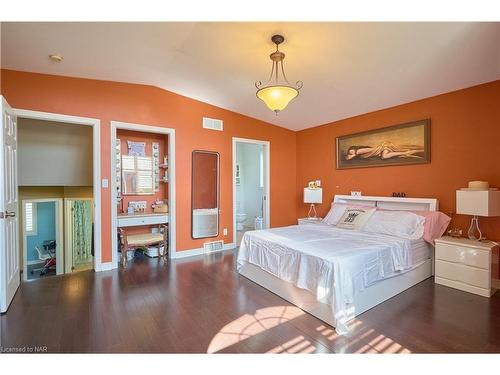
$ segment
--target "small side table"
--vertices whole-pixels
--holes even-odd
[[[464,238],[457,238],[445,236],[435,241],[435,283],[458,289],[486,297],[490,297],[499,289],[499,248],[495,243],[487,241],[477,241]]]

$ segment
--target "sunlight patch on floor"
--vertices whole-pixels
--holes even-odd
[[[254,315],[246,314],[231,322],[222,328],[214,337],[208,346],[207,353],[214,353],[224,349],[265,331],[287,322],[300,316],[306,314],[300,309],[293,306],[275,306],[257,310]],[[284,348],[290,350],[291,346]],[[287,345],[288,343],[282,344]]]
[[[352,348],[354,353],[387,353],[391,354],[400,353],[411,353],[411,351],[390,338],[378,333],[374,329],[364,326],[362,322],[358,320],[351,322],[349,325],[350,331],[359,333],[351,337],[339,336],[335,331],[335,330],[323,325],[318,326],[316,330],[327,339],[333,342],[341,338],[348,340],[348,348]],[[360,348],[356,348],[359,344]]]
[[[306,340],[302,335],[297,337],[268,351],[267,353],[275,353],[273,354],[288,353],[292,354],[299,353],[306,354],[315,352],[315,348],[310,341]]]

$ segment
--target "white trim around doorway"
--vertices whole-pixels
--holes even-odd
[[[264,194],[265,199],[264,212],[265,210],[263,228],[270,228],[270,141],[232,137],[232,179],[233,201],[233,243],[237,245],[236,212],[237,208],[236,199],[236,144],[239,143],[256,144],[264,146],[264,157],[265,173],[264,177],[265,181],[264,185],[265,189]]]
[[[19,118],[25,118],[66,123],[66,124],[92,126],[93,132],[93,184],[94,214],[94,271],[100,271],[105,270],[106,266],[101,261],[102,257],[101,226],[101,158],[100,135],[101,128],[99,119],[76,116],[45,112],[36,111],[21,109],[13,109],[14,114]]]
[[[111,202],[111,214],[112,258],[112,263],[109,269],[118,268],[118,262],[117,225],[117,212],[116,208],[117,204],[116,173],[116,158],[115,151],[117,135],[117,129],[129,130],[143,132],[168,135],[168,205],[169,255],[170,258],[176,258],[176,206],[175,189],[176,185],[175,180],[175,129],[171,128],[138,124],[116,121],[111,121],[111,146],[110,150],[111,166],[110,174]]]

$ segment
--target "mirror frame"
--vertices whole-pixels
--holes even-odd
[[[216,151],[198,150],[192,150],[191,171],[191,239],[198,239],[218,237],[220,233],[220,211],[221,213],[220,204],[220,153]],[[216,176],[217,188],[217,230],[216,234],[212,236],[198,237],[193,237],[194,222],[193,218],[194,204],[194,157],[196,153],[212,154],[217,156],[217,178]]]

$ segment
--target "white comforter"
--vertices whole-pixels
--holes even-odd
[[[325,224],[284,227],[264,230],[245,232],[238,254],[237,265],[239,269],[248,262],[257,266],[283,280],[291,283],[300,288],[306,289],[315,294],[318,301],[331,305],[336,319],[336,331],[342,335],[348,332],[346,324],[353,316],[353,311],[349,311],[349,304],[352,304],[355,294],[378,281],[388,278],[412,267],[410,256],[412,241],[391,236],[336,228]]]

